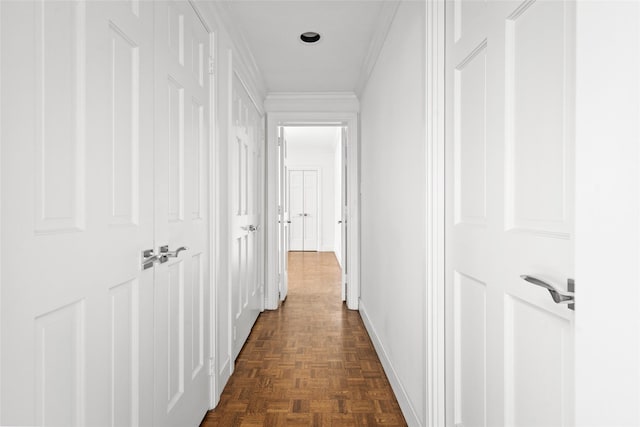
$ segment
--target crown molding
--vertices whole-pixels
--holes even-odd
[[[360,96],[366,85],[378,59],[385,42],[394,19],[400,4],[400,0],[384,0],[375,26],[376,30],[371,39],[366,56],[361,67],[360,74],[356,84],[356,88],[355,93]]]
[[[267,112],[290,112],[294,111],[303,112],[359,112],[359,100],[355,93],[351,92],[272,92],[267,95],[264,102],[264,107]]]
[[[233,58],[234,70],[257,103],[260,110],[262,109],[261,101],[265,98],[267,91],[266,85],[259,67],[247,42],[244,36],[235,23],[230,10],[229,2],[223,1],[209,1],[205,2],[199,1],[196,3],[206,21],[211,23],[209,29],[215,28],[220,29],[226,34],[229,43],[232,47],[233,51]]]

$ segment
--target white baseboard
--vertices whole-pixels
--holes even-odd
[[[413,427],[421,427],[422,425],[413,405],[411,403],[406,391],[403,386],[401,381],[397,374],[389,357],[377,333],[370,320],[362,300],[359,300],[359,311],[366,329],[374,345],[375,349],[382,364],[386,375],[389,381],[397,399],[408,426]]]
[[[324,246],[321,246],[320,252],[334,252],[334,247],[332,246],[322,245]]]

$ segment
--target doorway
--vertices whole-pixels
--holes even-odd
[[[327,124],[320,126],[314,125],[282,126],[279,131],[280,139],[278,202],[282,209],[279,224],[280,245],[278,249],[279,285],[281,299],[285,300],[288,290],[288,263],[291,252],[324,252],[334,254],[340,267],[344,271],[343,235],[345,231],[343,183],[343,126]],[[344,285],[347,279],[343,273],[341,294],[343,302],[345,298]]]
[[[346,113],[268,113],[267,196],[267,240],[267,280],[265,306],[269,309],[277,309],[286,298],[288,290],[287,256],[290,250],[316,250],[320,252],[334,252],[342,271],[342,298],[350,309],[357,309],[359,294],[357,262],[358,236],[357,145],[357,115]],[[311,214],[304,209],[300,211],[295,194],[291,205],[290,189],[310,184],[317,178],[317,222],[307,221]],[[317,237],[317,244],[305,239],[304,227],[313,227]],[[308,201],[309,197],[305,191],[303,197]],[[291,184],[291,180],[300,181]],[[306,207],[303,199],[302,208]],[[298,233],[302,235],[302,243]]]

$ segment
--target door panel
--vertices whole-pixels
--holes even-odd
[[[232,112],[231,155],[230,164],[238,166],[230,170],[232,207],[231,230],[231,271],[233,327],[232,336],[234,361],[249,335],[252,327],[262,309],[262,296],[259,258],[261,257],[260,243],[261,235],[262,207],[260,202],[262,187],[262,152],[263,132],[261,128],[262,119],[239,78],[234,73],[232,89],[233,108]]]
[[[289,200],[290,228],[290,237],[289,250],[294,251],[300,251],[304,250],[304,171],[296,170],[289,170],[289,187],[288,196]]]
[[[2,91],[2,274],[1,341],[2,351],[2,425],[151,425],[152,419],[153,364],[141,362],[153,359],[153,270],[140,271],[140,250],[153,247],[153,178],[153,120],[143,120],[140,111],[153,111],[153,80],[141,78],[153,74],[153,7],[151,3],[111,2],[3,2],[1,15]]]
[[[318,172],[306,170],[303,172],[304,190],[303,196],[304,204],[304,238],[303,249],[306,251],[318,251]]]
[[[209,35],[192,6],[186,1],[155,1],[155,91],[155,120],[156,124],[155,145],[155,247],[167,246],[168,251],[178,251],[155,266],[155,341],[154,346],[155,368],[155,411],[154,424],[158,426],[197,425],[208,408],[209,386],[208,370],[204,368],[204,349],[208,347],[208,294],[209,270],[207,261],[209,244],[208,212],[205,200],[208,189],[208,124],[209,82],[204,65],[208,63]]]
[[[573,312],[564,305],[554,304],[547,291],[523,281],[519,275],[534,275],[566,290],[567,279],[573,277],[573,140],[572,129],[573,105],[573,4],[568,1],[479,2],[462,0],[448,4],[449,27],[447,51],[447,97],[450,101],[447,128],[448,164],[447,231],[449,240],[447,257],[448,341],[447,348],[454,368],[450,379],[454,411],[448,425],[484,426],[573,426]]]

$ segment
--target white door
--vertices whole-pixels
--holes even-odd
[[[290,231],[289,250],[294,251],[318,251],[318,170],[299,170],[289,169],[289,176],[288,207],[290,222]]]
[[[141,270],[141,250],[154,247],[153,206],[153,5],[148,2],[1,2],[1,23],[2,157],[1,344],[1,424],[74,426],[101,425],[151,425],[153,416],[153,269]]]
[[[289,217],[291,222],[289,226],[289,251],[304,251],[304,171],[300,170],[290,170],[288,182],[288,207]]]
[[[572,278],[574,257],[573,225],[574,181],[573,98],[574,6],[572,1],[515,1],[464,1],[447,3],[447,99],[448,191],[447,311],[449,318],[447,334],[450,365],[448,398],[454,410],[447,424],[458,426],[573,426],[573,336],[574,312],[565,304],[556,304],[545,289],[522,280],[521,275],[534,276],[566,291],[568,279]]]
[[[308,251],[318,251],[318,171],[314,170],[305,170],[303,173],[303,184],[304,188],[303,193],[303,217],[304,221],[303,232],[303,250]]]
[[[155,67],[155,122],[155,247],[166,246],[167,254],[155,268],[155,342],[154,346],[155,368],[155,426],[198,425],[208,407],[208,370],[205,366],[205,354],[208,347],[209,327],[208,298],[208,212],[206,200],[208,189],[208,122],[209,86],[208,63],[209,41],[207,31],[188,1],[174,2],[159,1],[155,3],[156,54]]]
[[[289,218],[289,208],[288,203],[286,203],[288,183],[287,152],[287,144],[284,127],[279,127],[278,132],[279,144],[278,142],[279,158],[278,172],[279,174],[279,199],[278,203],[279,215],[279,284],[280,301],[285,301],[288,291],[288,267],[289,237],[291,220]]]
[[[232,91],[233,110],[230,144],[230,175],[232,204],[230,253],[231,257],[232,314],[232,342],[234,361],[251,332],[252,327],[262,309],[262,297],[261,278],[258,271],[258,263],[261,256],[259,236],[262,232],[260,194],[262,187],[262,157],[263,133],[260,127],[262,120],[259,113],[238,77],[234,73]]]

